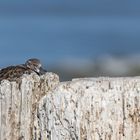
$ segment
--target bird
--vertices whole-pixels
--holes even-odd
[[[42,68],[42,65],[39,59],[35,58],[30,58],[32,59],[28,59],[25,63],[26,64],[22,64],[14,66],[9,66],[0,70],[0,81],[4,80],[5,79],[11,81],[15,81],[18,79],[16,78],[20,78],[23,74],[30,74],[34,72],[38,75],[40,76],[41,75],[45,74],[47,71],[46,70]]]

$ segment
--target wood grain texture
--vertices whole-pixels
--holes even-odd
[[[64,82],[59,82],[59,78],[56,74],[50,73],[40,76],[35,74],[27,75],[23,75],[18,83],[5,80],[2,81],[0,87],[0,140],[139,140],[140,138],[140,77],[123,78],[106,78],[108,77],[95,78],[73,79],[72,81]]]
[[[52,73],[48,73],[44,75],[39,77],[37,74],[25,75],[21,77],[20,81],[16,82],[10,82],[6,80],[2,80],[0,87],[0,140],[31,140],[33,137],[33,130],[34,118],[35,114],[38,104],[39,100],[44,96],[48,94],[48,92],[52,90],[59,82],[59,79],[57,75]]]
[[[39,140],[139,140],[140,138],[140,77],[134,77],[132,78],[94,78],[76,79],[72,81],[68,82],[62,82],[52,93],[45,96],[40,100],[35,119],[34,124],[34,139]]]

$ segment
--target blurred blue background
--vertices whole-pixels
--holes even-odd
[[[69,80],[75,77],[102,76],[131,76],[140,74],[140,33],[140,1],[136,0],[135,1],[127,0],[116,0],[118,1],[106,0],[102,1],[98,0],[81,0],[77,1],[73,0],[68,1],[64,0],[44,0],[39,1],[33,0],[28,1],[8,0],[1,0],[0,3],[0,67],[4,67],[8,65],[14,65],[24,63],[29,58],[39,58],[43,63],[47,70],[59,74],[61,80]]]

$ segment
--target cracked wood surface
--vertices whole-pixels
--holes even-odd
[[[56,74],[48,73],[40,77],[35,74],[29,75],[24,75],[18,82],[10,82],[6,80],[3,80],[0,85],[0,140],[140,140],[140,77],[122,78],[93,78],[75,79],[71,81],[67,82],[59,82],[59,78]]]
[[[140,77],[126,78],[109,78],[96,78],[74,79],[73,81],[60,83],[57,87],[52,93],[45,96],[39,101],[39,106],[36,113],[35,117],[33,134],[35,140],[140,140]]]
[[[34,118],[38,104],[39,100],[49,92],[59,83],[59,79],[57,75],[52,73],[47,73],[44,75],[40,77],[34,73],[30,75],[23,75],[19,81],[15,82],[10,82],[6,80],[3,80],[0,85],[0,140],[32,140],[33,138],[33,130]]]

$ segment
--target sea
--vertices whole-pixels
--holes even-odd
[[[125,0],[124,1],[120,0],[115,1],[109,0],[103,0],[105,1],[97,0],[72,0],[68,1],[64,0],[47,0],[35,1],[37,0],[24,1],[12,0],[14,1],[7,0],[3,1],[1,0],[0,3],[0,67],[13,64],[23,63],[29,58],[38,58],[42,60],[45,65],[53,65],[57,64],[66,60],[73,62],[76,60],[89,60],[94,59],[107,55],[116,55],[120,56],[140,54],[140,11],[139,4],[140,6],[140,1],[136,0],[135,1]]]

